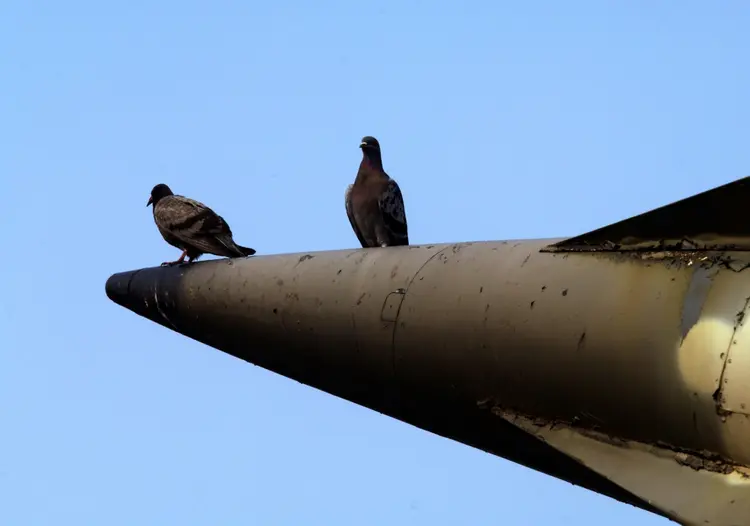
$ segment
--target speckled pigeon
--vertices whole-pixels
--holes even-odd
[[[249,256],[255,254],[255,249],[240,246],[234,242],[231,230],[226,221],[207,206],[195,200],[174,194],[167,184],[158,184],[152,190],[146,206],[153,205],[153,217],[160,233],[167,242],[183,251],[181,257],[177,261],[161,263],[167,266],[182,263],[187,255],[189,264],[205,253],[232,258]]]

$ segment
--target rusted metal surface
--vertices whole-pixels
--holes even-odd
[[[747,426],[747,343],[737,316],[745,311],[750,293],[750,276],[745,253],[550,253],[541,251],[556,240],[449,244],[265,256],[242,260],[209,261],[181,267],[148,269],[115,275],[106,284],[110,299],[167,327],[270,370],[405,421],[651,511],[685,521],[687,516],[639,490],[637,471],[621,482],[599,457],[588,457],[582,441],[593,440],[610,452],[640,448],[679,470],[663,472],[665,479],[698,471],[723,476],[744,476],[744,466],[750,464],[750,430]],[[703,512],[689,509],[692,518]]]

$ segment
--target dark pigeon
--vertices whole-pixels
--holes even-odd
[[[255,254],[255,249],[240,246],[234,242],[230,228],[224,219],[204,204],[186,197],[175,195],[166,184],[158,184],[152,190],[146,206],[153,205],[153,217],[160,233],[167,242],[183,251],[181,257],[177,261],[161,263],[168,266],[182,263],[187,255],[191,263],[205,253],[232,258],[249,256]]]
[[[380,145],[374,137],[365,136],[359,145],[363,152],[363,157],[354,183],[348,186],[345,195],[346,211],[352,227],[362,247],[367,248],[397,246],[405,246],[409,244],[404,202],[399,186],[383,169]]]

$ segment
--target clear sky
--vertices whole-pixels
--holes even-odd
[[[750,171],[748,35],[750,4],[743,1],[435,1],[321,2],[189,1],[3,1],[0,5],[0,218],[4,241],[0,303],[0,523],[10,525],[543,525],[659,525],[668,521],[344,401],[233,358],[129,313],[106,299],[103,283],[114,272],[155,265],[180,255],[160,238],[146,204],[152,186],[161,182],[214,208],[229,221],[238,241],[264,254],[357,247],[345,214],[343,193],[357,172],[360,137],[374,134],[382,144],[385,169],[399,182],[405,197],[412,243],[568,236],[579,234],[747,175]]]

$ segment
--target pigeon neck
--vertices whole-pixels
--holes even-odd
[[[365,152],[360,166],[363,168],[368,168],[382,171],[383,167],[382,164],[382,160],[379,152]]]

